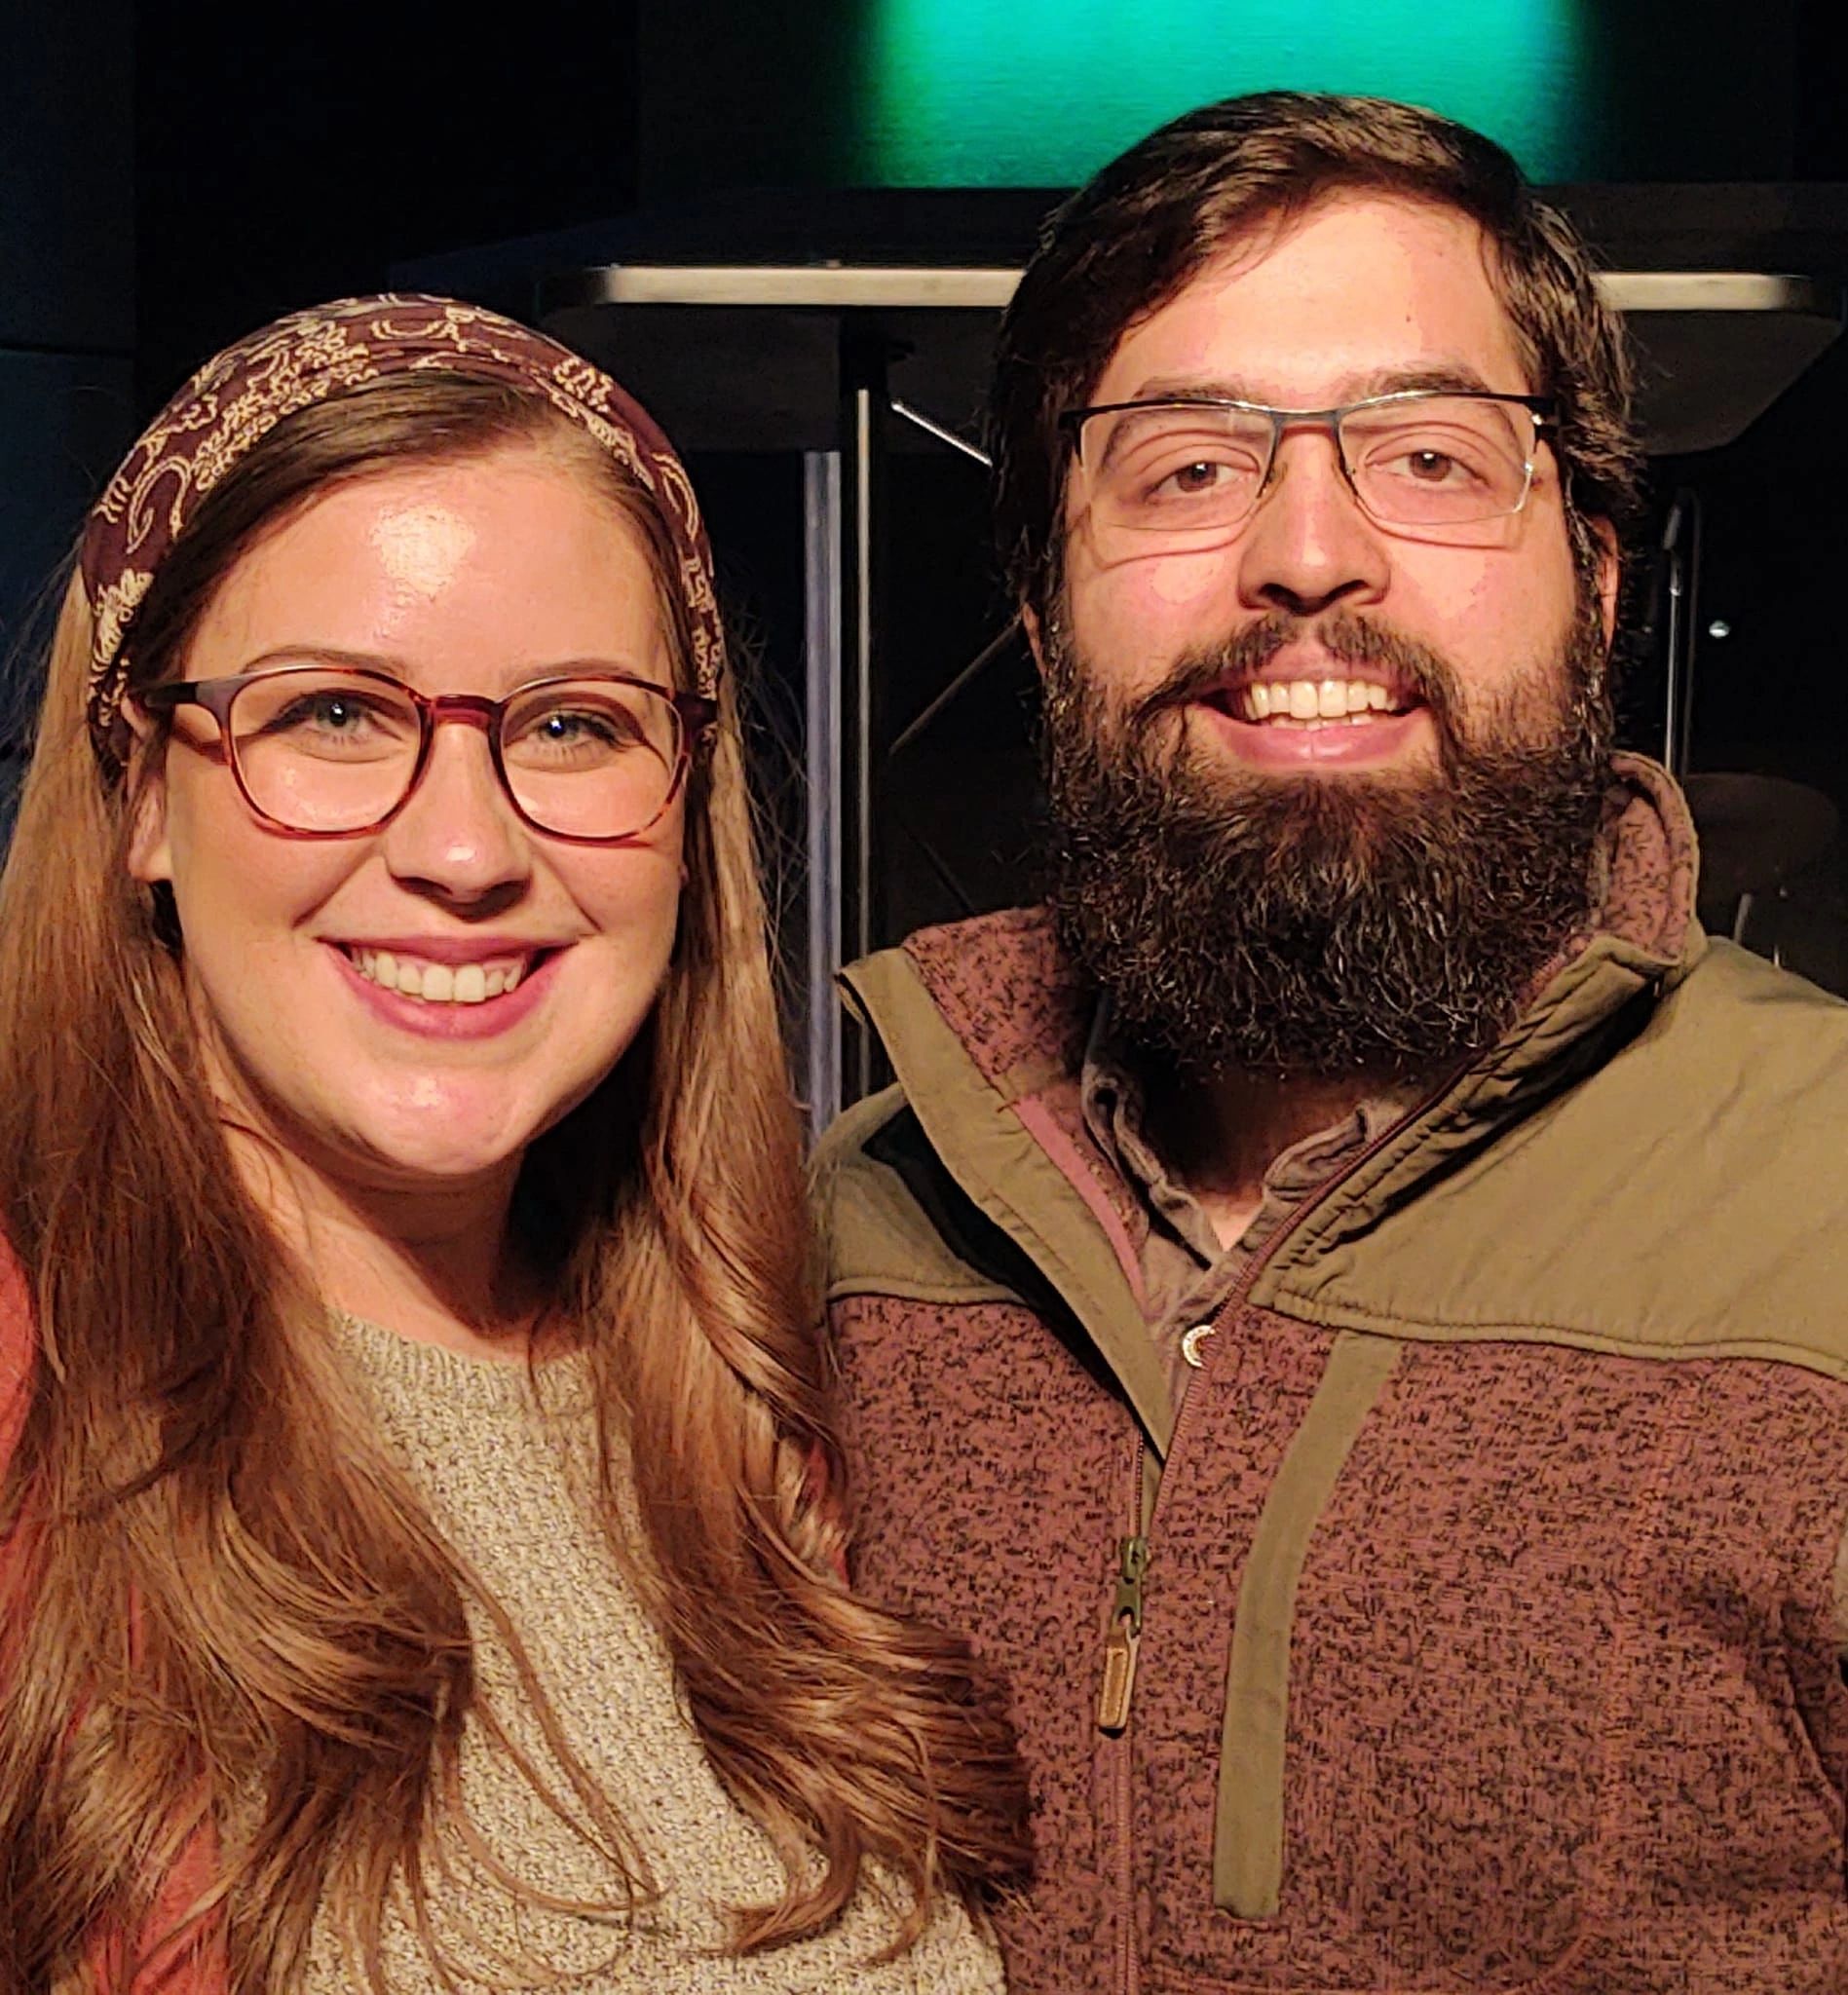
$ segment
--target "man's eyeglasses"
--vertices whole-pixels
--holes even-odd
[[[533,829],[560,839],[600,845],[639,837],[662,816],[684,781],[695,739],[717,716],[713,700],[617,676],[551,677],[521,686],[501,701],[469,695],[430,696],[371,668],[288,664],[238,676],[153,686],[135,697],[150,714],[198,704],[218,723],[219,742],[246,804],[272,829],[303,837],[347,838],[382,828],[403,807],[425,771],[435,728],[447,720],[479,727],[487,735],[495,771],[516,814]]]
[[[1376,521],[1439,541],[1523,510],[1531,487],[1536,446],[1556,407],[1550,398],[1476,392],[1413,390],[1321,410],[1291,410],[1215,398],[1138,401],[1070,410],[1059,421],[1071,436],[1090,505],[1092,530],[1108,544],[1149,549],[1150,535],[1210,545],[1246,521],[1267,489],[1284,433],[1306,428],[1332,433],[1344,476],[1362,509]]]

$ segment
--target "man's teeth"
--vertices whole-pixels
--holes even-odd
[[[1373,711],[1398,711],[1401,704],[1388,688],[1376,682],[1331,679],[1315,681],[1253,682],[1239,690],[1239,716],[1250,723],[1274,719],[1303,722],[1318,720],[1344,720]]]
[[[475,1004],[515,990],[526,968],[525,959],[515,958],[452,966],[367,949],[350,951],[350,958],[362,976],[387,989],[427,1002]]]

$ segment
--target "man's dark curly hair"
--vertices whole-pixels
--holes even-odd
[[[1568,523],[1582,567],[1593,557],[1589,520],[1608,520],[1622,543],[1639,513],[1641,455],[1631,418],[1631,370],[1620,321],[1599,294],[1586,247],[1567,219],[1536,197],[1507,151],[1467,128],[1426,110],[1381,99],[1279,92],[1227,98],[1170,122],[1113,162],[1054,213],[1003,319],[989,407],[989,442],[996,461],[996,521],[1001,556],[1014,598],[1042,621],[1058,583],[1068,446],[1057,421],[1065,410],[1084,404],[1125,332],[1172,299],[1214,255],[1235,241],[1285,226],[1324,197],[1339,192],[1390,194],[1463,212],[1480,225],[1533,391],[1558,400],[1554,447],[1562,464]]]

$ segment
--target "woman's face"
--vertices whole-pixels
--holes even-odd
[[[344,840],[294,840],[264,827],[242,799],[208,715],[182,707],[136,830],[131,864],[138,880],[171,883],[182,932],[184,970],[212,1075],[229,1108],[332,1184],[387,1193],[508,1181],[522,1151],[608,1074],[649,1014],[670,959],[682,880],[680,801],[637,841],[620,846],[572,845],[527,827],[499,787],[485,732],[463,723],[439,725],[419,787],[384,830]],[[581,475],[536,448],[509,448],[474,460],[386,471],[320,498],[244,555],[211,601],[184,659],[182,677],[207,680],[284,662],[370,663],[425,693],[494,696],[547,674],[620,672],[672,688],[671,656],[650,562],[637,530]],[[388,991],[379,978],[383,953],[402,987]]]

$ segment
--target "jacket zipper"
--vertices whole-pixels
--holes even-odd
[[[1098,1728],[1112,1736],[1119,1736],[1126,1727],[1133,1691],[1142,1622],[1142,1588],[1149,1558],[1148,1538],[1139,1530],[1119,1540],[1117,1580],[1110,1634],[1106,1640],[1104,1675],[1098,1698]],[[1139,1486],[1143,1470],[1143,1443],[1138,1440],[1136,1473]]]
[[[1122,1933],[1120,1987],[1125,1995],[1138,1995],[1140,1963],[1136,1930],[1132,1821],[1133,1798],[1131,1718],[1143,1616],[1143,1586],[1152,1555],[1150,1540],[1168,1472],[1178,1452],[1196,1392],[1188,1390],[1173,1428],[1153,1509],[1145,1521],[1142,1512],[1147,1440],[1139,1431],[1135,1445],[1132,1479],[1133,1532],[1119,1540],[1116,1588],[1098,1703],[1098,1727],[1117,1743],[1118,1878]],[[1251,1260],[1212,1319],[1216,1330],[1245,1302],[1261,1272],[1292,1234],[1334,1191],[1407,1127],[1447,1096],[1461,1078],[1466,1067],[1452,1070],[1443,1083],[1392,1123],[1342,1167],[1308,1193]]]
[[[1130,1532],[1119,1540],[1117,1577],[1098,1709],[1098,1727],[1115,1742],[1116,1763],[1114,1782],[1117,1830],[1117,1878],[1120,1905],[1120,1984],[1126,1995],[1136,1995],[1139,1982],[1139,1953],[1135,1915],[1131,1742],[1127,1735],[1139,1650],[1143,1609],[1143,1584],[1150,1555],[1147,1531],[1153,1519],[1143,1517],[1147,1441],[1138,1431],[1132,1459]]]

